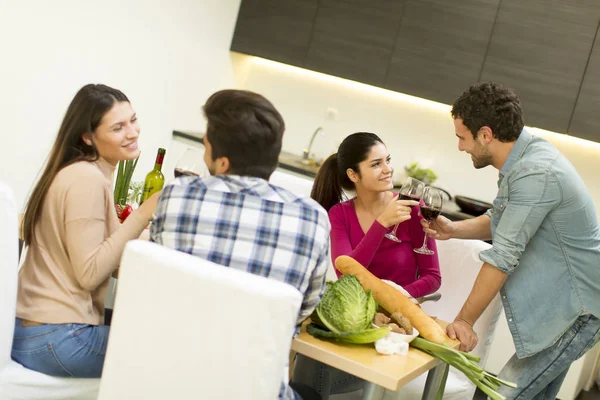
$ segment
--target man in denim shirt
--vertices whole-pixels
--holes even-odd
[[[454,321],[447,330],[449,336],[461,340],[461,350],[471,351],[478,342],[472,326],[499,291],[517,352],[498,375],[503,379],[517,383],[517,389],[504,387],[499,391],[509,399],[555,399],[571,363],[600,341],[600,231],[593,201],[581,178],[573,166],[552,144],[527,132],[524,128],[520,101],[512,91],[494,83],[479,83],[463,93],[454,103],[452,111],[459,150],[470,154],[475,168],[483,168],[490,165],[499,170],[498,192],[491,211],[477,218],[456,222],[440,217],[425,230],[432,238],[493,239],[493,247],[480,253],[483,264],[470,295]]]

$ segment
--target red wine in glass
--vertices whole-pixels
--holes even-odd
[[[421,214],[426,220],[431,221],[435,220],[440,214],[441,210],[432,207],[424,206],[420,208]]]
[[[440,191],[431,187],[426,187],[423,193],[422,200],[422,204],[420,211],[423,218],[430,222],[434,221],[440,214],[443,206],[443,198]],[[436,254],[433,251],[427,248],[427,234],[425,234],[421,248],[413,249],[413,251],[419,254],[430,255]]]
[[[411,200],[420,201],[422,193],[424,189],[424,184],[418,180],[409,176],[402,186],[398,195],[398,200]],[[396,224],[391,232],[385,234],[384,236],[389,239],[398,243],[403,242],[395,235],[399,224]]]
[[[175,178],[177,178],[183,176],[199,176],[199,174],[189,171],[177,168],[174,169],[174,174]]]
[[[409,195],[400,193],[399,196],[398,194],[400,200],[411,200],[415,201],[420,202],[421,198],[419,196],[413,195]]]

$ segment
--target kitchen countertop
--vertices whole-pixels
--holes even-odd
[[[308,165],[304,163],[301,156],[284,151],[281,151],[279,158],[279,167],[305,176],[313,179],[316,176],[319,166],[312,164]],[[452,220],[462,220],[472,218],[475,216],[461,212],[459,208],[454,201],[446,200],[441,214]],[[202,140],[204,133],[187,131],[173,130],[173,138],[177,137],[193,141],[203,146]]]

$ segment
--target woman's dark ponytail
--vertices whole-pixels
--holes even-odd
[[[341,201],[342,201],[343,191],[339,177],[337,157],[337,153],[334,153],[326,159],[320,167],[313,184],[310,197],[316,201],[327,211],[336,204]]]

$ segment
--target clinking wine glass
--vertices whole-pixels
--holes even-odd
[[[398,200],[413,200],[419,202],[423,193],[425,185],[424,183],[412,177],[408,177],[402,186],[398,194]],[[401,243],[401,241],[396,235],[396,231],[399,224],[396,224],[391,232],[385,234],[385,237],[389,239],[398,243]]]
[[[174,174],[175,178],[182,176],[201,176],[204,171],[204,164],[203,153],[201,150],[194,148],[187,148],[183,154],[179,159],[176,165],[174,170]]]
[[[441,191],[431,187],[426,187],[423,193],[422,201],[425,204],[420,207],[421,215],[430,223],[436,219],[440,215],[443,204],[443,197]],[[412,250],[418,254],[431,255],[435,254],[435,252],[427,248],[427,233],[425,235],[422,247],[417,249]]]

